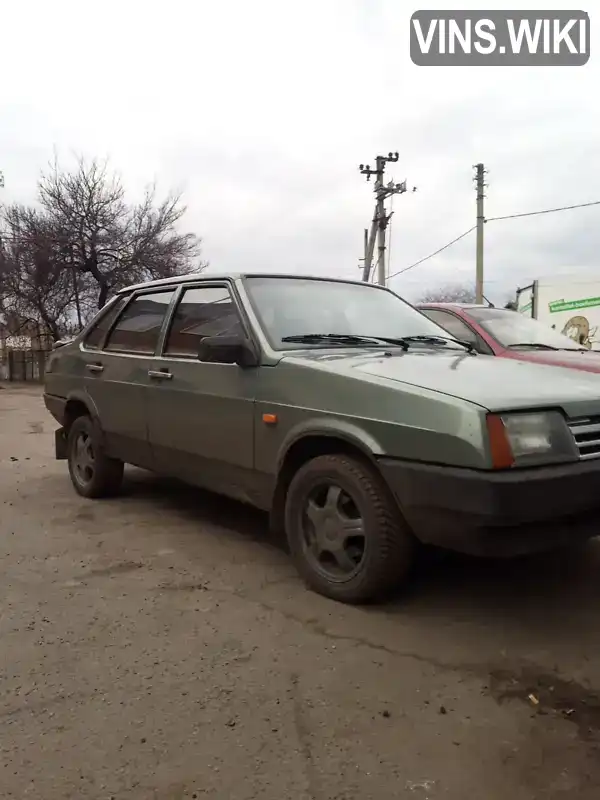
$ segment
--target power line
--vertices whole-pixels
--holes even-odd
[[[442,252],[471,233],[477,227],[474,226],[434,252],[407,267],[404,268],[389,276],[390,279],[412,269],[426,261]]]
[[[578,204],[532,212],[528,212],[516,214],[486,218],[486,222],[496,221],[537,215],[541,215],[561,211],[600,205],[600,200],[586,203]]]
[[[596,273],[592,272],[588,273],[582,273],[588,277],[583,278],[573,279],[570,273],[559,271],[555,273],[536,275],[535,277],[522,278],[521,283],[525,285],[533,283],[534,279],[541,281],[552,281],[556,280],[560,281],[568,279],[570,284],[575,285],[584,285],[596,281]],[[505,278],[492,278],[485,281],[486,285],[493,284],[502,284],[511,283],[512,278],[503,277]],[[457,282],[468,279],[471,274],[471,270],[460,271],[453,274]],[[415,284],[422,284],[422,279],[408,279],[403,282],[403,285]]]
[[[572,205],[538,211],[486,218],[485,222],[497,221],[552,213],[556,212],[600,205],[600,200],[586,203]],[[389,276],[390,279],[412,269],[437,255],[465,237],[474,230],[478,226],[474,226],[462,234],[431,254]]]

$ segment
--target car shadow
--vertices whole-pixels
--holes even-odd
[[[454,610],[467,613],[471,609],[479,613],[516,615],[531,620],[545,626],[552,615],[588,611],[600,606],[600,540],[571,548],[512,559],[483,559],[435,549],[425,549],[418,562],[410,585],[383,605],[373,607],[373,612],[384,608],[386,613],[405,612],[429,614],[435,609]],[[141,471],[128,471],[121,502],[143,500],[164,511],[175,513],[197,522],[199,530],[206,523],[218,526],[224,535],[262,544],[268,549],[275,547],[287,553],[287,543],[280,537],[274,537],[269,530],[267,514],[246,505],[170,479]]]
[[[423,603],[436,603],[439,599],[456,607],[477,603],[478,608],[500,609],[522,611],[537,603],[545,618],[553,611],[563,611],[583,605],[590,606],[600,602],[600,539],[571,547],[514,558],[498,559],[472,557],[447,551],[431,549],[423,555],[417,574],[419,594]]]
[[[128,470],[123,494],[117,503],[134,507],[136,519],[149,513],[163,518],[177,550],[184,550],[192,571],[206,572],[206,537],[218,536],[219,546],[212,549],[210,570],[216,587],[278,614],[294,625],[299,624],[328,644],[344,641],[369,649],[374,662],[382,665],[386,652],[442,676],[455,675],[460,685],[470,676],[482,684],[477,690],[501,703],[514,698],[530,712],[532,695],[538,701],[540,714],[561,714],[566,707],[572,721],[584,731],[600,729],[600,698],[594,693],[600,660],[600,644],[597,633],[600,616],[600,540],[564,550],[511,559],[483,559],[427,548],[419,557],[411,582],[385,603],[360,607],[336,603],[306,589],[284,551],[286,545],[270,536],[267,515],[240,503],[159,476]],[[442,697],[454,709],[460,694],[446,694],[442,681]],[[183,536],[177,528],[177,521],[182,520]]]
[[[286,550],[285,542],[270,534],[267,514],[253,507],[181,482],[177,480],[136,469],[128,469],[119,502],[138,501],[150,502],[164,511],[182,514],[197,522],[199,527],[206,523],[224,528],[233,536],[240,536],[247,539]]]

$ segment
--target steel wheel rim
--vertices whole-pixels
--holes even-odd
[[[357,575],[365,560],[367,545],[364,521],[356,502],[350,493],[341,487],[334,480],[318,482],[306,495],[301,510],[301,541],[305,558],[316,572],[330,582],[339,583],[347,582]]]
[[[87,432],[83,431],[78,434],[74,443],[72,465],[73,463],[73,472],[78,483],[83,486],[87,486],[93,479],[95,472],[95,456],[91,437]]]

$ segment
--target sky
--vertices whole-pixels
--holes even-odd
[[[373,188],[358,171],[359,163],[373,163],[376,155],[398,150],[399,162],[388,167],[387,177],[418,188],[394,198],[389,259],[390,273],[404,269],[475,225],[474,163],[483,162],[488,170],[485,215],[491,217],[600,200],[600,65],[595,56],[594,26],[600,18],[590,7],[592,57],[582,67],[417,67],[409,55],[409,16],[427,4],[412,6],[398,0],[201,0],[72,2],[68,0],[22,0],[3,7],[0,97],[0,166],[5,182],[0,202],[35,202],[36,179],[56,154],[66,167],[76,155],[109,159],[134,199],[149,182],[156,181],[161,192],[182,191],[188,208],[184,226],[201,236],[211,271],[279,271],[359,278],[364,232],[373,214]],[[599,206],[542,216],[486,223],[485,232],[485,295],[498,303],[535,278],[600,276],[600,210]],[[475,238],[473,233],[445,251],[390,281],[390,287],[410,300],[446,284],[474,285]],[[580,3],[510,2],[512,9],[579,9]],[[478,10],[482,5],[462,0],[457,8]],[[438,0],[430,8],[453,9],[455,4]]]

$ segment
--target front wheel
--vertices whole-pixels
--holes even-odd
[[[399,509],[377,472],[369,465],[346,455],[327,455],[315,458],[301,467],[292,480],[286,497],[285,518],[286,532],[292,556],[299,572],[309,586],[323,595],[343,602],[358,604],[383,598],[407,578],[415,556],[415,540],[402,518]]]
[[[108,457],[103,450],[99,433],[91,418],[87,416],[81,416],[74,421],[69,431],[67,448],[69,472],[75,490],[82,496],[88,498],[98,498],[113,495],[119,490],[123,477],[124,465],[121,461]]]

